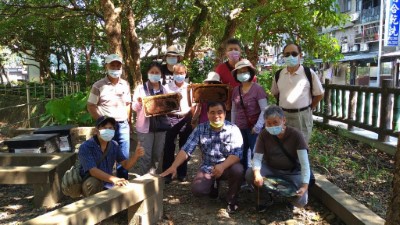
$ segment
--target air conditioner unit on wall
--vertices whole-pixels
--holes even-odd
[[[341,46],[341,51],[342,53],[346,53],[349,52],[349,48],[347,43],[343,44]]]
[[[369,51],[369,47],[368,43],[361,43],[360,46],[360,51]]]
[[[349,15],[350,17],[350,21],[353,22],[357,21],[359,18],[359,13],[357,12],[355,13],[353,13]]]

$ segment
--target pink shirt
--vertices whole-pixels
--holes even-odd
[[[144,133],[149,133],[149,129],[150,121],[148,117],[145,117],[144,108],[142,104],[137,101],[137,100],[140,96],[142,98],[147,96],[144,90],[143,85],[148,85],[148,80],[146,83],[142,85],[138,85],[135,89],[133,96],[132,109],[137,113],[136,124],[136,128],[137,132]],[[160,84],[160,88],[162,88],[164,94],[168,93],[166,89],[161,85]]]
[[[246,108],[247,115],[250,116],[256,115],[260,114],[261,110],[258,101],[261,99],[266,99],[267,96],[265,91],[260,85],[256,83],[252,83],[252,85],[248,92],[244,94],[242,91],[243,103]],[[245,129],[248,128],[247,122],[247,118],[245,114],[244,110],[242,106],[240,97],[239,92],[239,88],[240,86],[233,88],[232,99],[232,104],[235,104],[236,112],[235,124],[241,129]]]

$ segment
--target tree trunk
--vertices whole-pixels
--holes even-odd
[[[202,28],[206,22],[209,11],[207,5],[202,4],[199,0],[195,0],[195,5],[201,9],[200,13],[197,15],[188,31],[188,37],[185,48],[184,59],[191,59],[194,55],[194,48],[196,41],[196,40],[201,33],[202,32]]]
[[[105,23],[105,29],[107,36],[107,37],[109,44],[109,53],[114,53],[119,55],[123,57],[122,51],[121,40],[121,25],[120,16],[121,8],[115,8],[113,2],[110,0],[101,0],[101,6],[104,17]]]
[[[400,224],[400,171],[400,136],[398,137],[398,141],[397,150],[395,156],[395,165],[393,173],[394,173],[392,184],[392,197],[388,207],[386,218],[386,221],[385,225],[396,225]]]
[[[132,4],[128,4],[127,7],[127,11],[128,29],[127,34],[129,46],[129,51],[128,55],[130,56],[130,60],[128,62],[130,68],[133,72],[133,88],[142,83],[142,76],[140,68],[140,48],[139,39],[136,32],[135,17],[134,12],[133,14]]]
[[[86,46],[83,45],[82,48],[85,54],[85,82],[86,86],[90,86],[90,79],[91,67],[90,69],[91,58],[94,52],[94,48],[95,48],[93,44],[90,46],[90,50],[87,49]]]
[[[232,18],[229,15],[227,18],[227,24],[226,24],[224,33],[219,43],[219,47],[217,48],[216,55],[215,63],[218,64],[222,62],[223,62],[224,57],[225,53],[225,45],[226,41],[233,37],[236,31],[239,24],[239,22],[238,17]]]

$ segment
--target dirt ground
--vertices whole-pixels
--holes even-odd
[[[165,186],[164,193],[164,220],[159,222],[160,225],[185,224],[197,225],[229,224],[242,225],[253,224],[330,224],[339,225],[343,224],[338,218],[314,198],[310,198],[310,203],[303,209],[293,212],[287,205],[287,200],[277,197],[274,198],[275,204],[262,213],[256,212],[257,196],[257,191],[251,193],[246,191],[241,192],[239,200],[240,209],[236,214],[230,215],[226,212],[226,204],[222,197],[220,199],[214,200],[207,197],[201,198],[193,197],[190,191],[190,182],[193,178],[198,167],[200,158],[198,150],[189,163],[189,173],[188,181],[182,183],[175,181]],[[18,224],[73,202],[73,200],[65,196],[60,203],[54,208],[34,208],[33,203],[33,190],[30,186],[24,185],[0,185],[0,224]],[[122,212],[100,223],[108,225],[127,224],[127,216],[126,212]],[[226,183],[222,182],[219,196],[224,196],[227,190]]]

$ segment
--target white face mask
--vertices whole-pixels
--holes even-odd
[[[120,77],[122,73],[122,69],[117,70],[113,70],[109,69],[110,70],[107,70],[109,76],[111,76],[113,78],[118,78]]]
[[[107,141],[105,142],[111,141],[115,134],[115,130],[111,129],[103,129],[99,130],[99,135],[102,140]]]
[[[176,65],[178,61],[178,58],[176,57],[166,57],[166,60],[167,64],[172,65]]]

